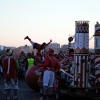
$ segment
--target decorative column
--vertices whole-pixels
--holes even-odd
[[[74,59],[76,63],[75,72],[77,74],[77,73],[81,76],[79,77],[75,77],[75,79],[74,86],[79,87],[88,87],[88,72],[87,74],[88,66],[88,57],[89,53],[88,55],[89,51],[89,21],[77,21],[76,20],[75,25],[76,23],[75,28],[76,26],[75,31],[75,46]],[[74,75],[76,76],[78,75],[76,75]]]
[[[100,87],[100,24],[97,22],[95,26],[95,30],[94,39],[95,43],[94,47],[95,51],[95,73],[96,79],[95,83],[97,84],[94,84],[98,87]]]

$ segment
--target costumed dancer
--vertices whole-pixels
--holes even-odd
[[[69,66],[70,67],[72,63],[74,57],[73,54],[74,53],[72,48],[71,50],[70,48],[72,40],[73,42],[73,37],[69,37],[68,40],[69,41],[68,45],[65,56],[64,60],[61,61],[60,63],[61,63],[65,61],[66,61],[67,66]],[[73,52],[73,53],[72,54],[72,52]]]
[[[40,64],[37,66],[42,67],[43,67],[44,72],[43,77],[43,100],[46,100],[46,97],[48,94],[49,100],[52,96],[52,89],[54,85],[55,81],[55,72],[60,70],[61,67],[58,61],[54,56],[54,50],[50,48],[49,47],[48,54],[47,56],[46,56],[43,64]]]
[[[68,45],[65,56],[66,57],[68,58],[70,53],[71,42],[73,41],[73,37],[69,37],[68,40]]]
[[[68,59],[67,60],[69,67],[69,73],[72,75],[74,75],[74,70],[72,64],[72,63],[74,60],[74,49],[71,49],[71,42],[73,41],[73,37],[69,37],[68,40],[69,42],[66,54]],[[72,82],[73,78],[69,77],[69,82]]]
[[[37,54],[40,55],[41,55],[41,50],[45,49],[47,45],[48,46],[52,41],[51,39],[50,42],[46,43],[44,42],[41,44],[34,42],[33,42],[29,36],[27,36],[23,39],[26,40],[24,39],[28,39],[33,46],[33,49],[37,49],[38,50]]]
[[[75,76],[79,75],[79,77],[75,77],[74,86],[79,87],[88,87],[90,86],[88,82],[88,71],[87,73],[88,67],[88,62],[89,48],[89,22],[87,21],[77,21],[75,22],[76,26],[75,24],[76,29],[75,30],[75,48],[74,53],[75,57],[74,58],[76,63],[75,72]]]
[[[11,49],[7,49],[6,52],[7,56],[6,57],[3,61],[4,73],[4,77],[3,75],[5,87],[6,93],[6,100],[10,100],[10,94],[12,88],[13,90],[14,97],[13,100],[20,100],[17,96],[18,88],[19,90],[18,85],[18,71],[19,67],[18,63],[13,56],[13,51]]]
[[[70,49],[69,54],[68,60],[70,67],[70,74],[73,75],[74,75],[74,65],[73,67],[74,59],[74,49]]]
[[[95,26],[95,35],[94,33],[95,45],[94,47],[95,51],[95,71],[96,81],[95,82],[97,87],[100,87],[100,24],[97,22]]]
[[[71,42],[73,41],[73,37],[69,37],[68,40],[69,41],[68,45],[65,56],[64,61],[63,59],[60,63],[66,62],[65,63],[65,66],[64,66],[61,64],[63,69],[65,69],[63,70],[69,73],[69,75],[62,72],[61,73],[61,79],[63,79],[67,81],[69,84],[71,79],[71,78],[74,79],[71,77],[70,78],[70,74],[72,76],[74,73],[73,74],[72,62],[74,59],[74,50],[70,48],[71,46]]]
[[[73,37],[69,37],[68,40],[69,42],[66,54],[68,58],[69,65],[72,66],[72,62],[74,59],[74,51],[75,50],[71,49],[71,42],[73,41]]]

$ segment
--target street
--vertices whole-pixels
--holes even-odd
[[[40,93],[33,90],[29,88],[26,82],[25,83],[25,79],[21,79],[23,80],[19,80],[19,85],[18,96],[20,99],[21,100],[40,100],[41,96],[41,94]],[[6,100],[6,97],[4,87],[3,81],[0,80],[0,100]],[[72,100],[72,98],[68,97],[62,97],[63,100],[69,99],[67,100]],[[9,100],[13,100],[13,91],[11,91],[11,96],[10,94],[11,99]],[[96,99],[91,98],[93,99],[89,99],[92,100],[100,100],[100,98],[98,97],[94,98]],[[79,100],[83,100],[86,98],[79,98]],[[53,99],[52,97],[52,100],[55,100],[55,95]],[[74,97],[73,100],[75,99]]]
[[[40,93],[33,90],[29,88],[24,79],[23,80],[19,80],[19,85],[18,96],[20,99],[21,100],[39,100],[41,96]],[[4,87],[3,81],[0,81],[0,100],[6,100],[5,92]],[[11,100],[13,100],[13,93],[11,90]]]

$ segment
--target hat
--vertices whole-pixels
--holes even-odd
[[[54,50],[50,48],[49,48],[48,52],[50,55],[54,55]]]
[[[13,52],[9,47],[6,51],[6,53],[8,56],[13,54]]]

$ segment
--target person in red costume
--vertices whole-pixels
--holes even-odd
[[[61,67],[59,62],[58,61],[54,56],[54,50],[50,48],[49,47],[48,54],[47,56],[46,56],[43,64],[38,64],[39,67],[43,67],[44,72],[43,77],[43,100],[47,100],[46,99],[47,94],[49,98],[50,99],[52,95],[52,88],[55,82],[55,72],[59,71]]]
[[[40,51],[44,49],[45,49],[45,47],[49,45],[52,41],[51,39],[50,42],[46,43],[44,42],[41,44],[34,42],[28,37],[30,36],[26,36],[24,39],[24,40],[27,39],[28,39],[33,46],[33,49],[37,49],[38,51],[38,55],[41,55]]]
[[[13,56],[13,51],[11,49],[7,49],[6,51],[6,55],[7,55],[5,59],[3,61],[4,75],[3,75],[5,87],[6,93],[6,97],[7,95],[6,100],[10,100],[10,92],[12,88],[13,90],[14,97],[13,100],[19,100],[21,99],[18,99],[17,94],[19,88],[18,87],[18,72],[19,66],[17,61]]]

